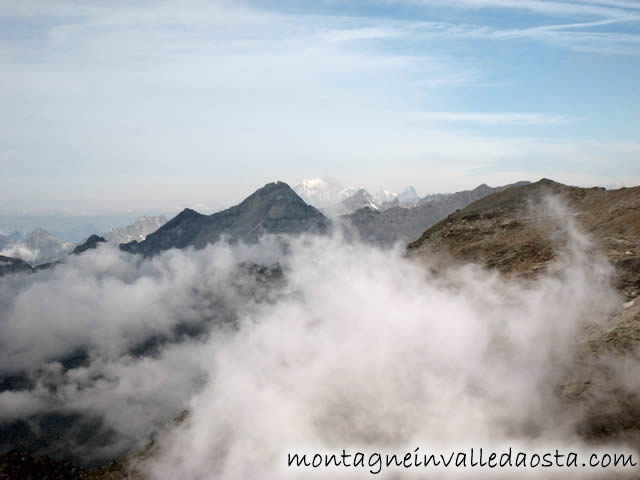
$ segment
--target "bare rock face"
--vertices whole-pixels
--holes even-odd
[[[184,210],[141,242],[135,241],[121,245],[120,249],[132,253],[139,253],[149,256],[171,248],[185,248],[189,247],[202,248],[221,239],[223,235],[234,241],[256,242],[262,234],[283,234],[326,233],[329,224],[328,220],[319,210],[307,204],[284,182],[276,182],[265,185],[238,205],[211,215],[204,215],[190,209]]]

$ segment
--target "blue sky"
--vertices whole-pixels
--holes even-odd
[[[212,1],[202,2],[2,0],[0,11],[0,214],[63,212],[74,214],[173,211],[186,206],[209,210],[235,203],[266,182],[278,179],[293,183],[304,178],[333,177],[347,185],[400,190],[410,183],[422,194],[472,188],[480,183],[499,184],[544,177],[579,185],[640,185],[640,0],[328,0]]]

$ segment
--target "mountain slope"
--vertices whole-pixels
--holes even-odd
[[[351,213],[365,207],[371,208],[375,210],[379,209],[376,201],[373,196],[364,189],[358,189],[357,191],[340,202],[338,209],[342,212],[347,213]]]
[[[393,207],[380,212],[369,209],[364,209],[342,217],[354,226],[363,240],[381,245],[390,245],[396,242],[407,242],[420,237],[424,230],[458,209],[463,208],[473,201],[495,192],[501,191],[511,187],[510,185],[492,188],[485,185],[481,185],[474,190],[458,192],[447,196],[438,196],[432,201],[423,203],[411,208]],[[527,182],[520,182],[514,185],[524,184]]]
[[[93,234],[82,244],[74,248],[71,254],[78,255],[88,250],[92,249],[96,249],[99,243],[104,243],[107,241],[103,237]]]
[[[478,263],[515,278],[534,279],[544,271],[557,254],[557,242],[562,242],[562,231],[558,227],[558,212],[530,207],[535,204],[554,208],[540,200],[551,194],[558,196],[571,210],[561,214],[578,223],[594,242],[590,248],[602,251],[616,270],[614,280],[621,297],[620,310],[603,324],[590,326],[576,342],[579,348],[575,362],[556,391],[569,408],[586,412],[584,419],[577,427],[577,433],[589,440],[633,439],[635,445],[640,445],[640,398],[619,388],[625,383],[611,371],[611,361],[627,362],[632,366],[640,345],[640,186],[608,191],[602,188],[577,188],[544,179],[530,185],[514,188],[488,196],[451,215],[426,231],[419,239],[408,246],[408,256],[426,261],[437,268],[437,262],[461,261]]]
[[[127,243],[134,240],[141,241],[145,239],[147,235],[155,231],[163,225],[167,223],[167,219],[163,216],[139,216],[133,224],[121,227],[112,227],[109,231],[105,232],[103,236],[107,242],[120,244],[121,243]]]
[[[548,232],[551,227],[545,219],[531,212],[530,204],[549,194],[558,195],[575,211],[580,224],[606,252],[611,262],[618,268],[620,286],[630,294],[640,289],[637,276],[640,270],[640,187],[609,191],[599,188],[587,189],[569,186],[544,179],[535,183],[514,188],[482,198],[425,231],[419,239],[408,246],[408,252],[414,256],[429,251],[449,254],[460,260],[483,263],[504,273],[522,275],[532,275],[546,265],[553,257],[553,246]]]
[[[121,245],[120,249],[133,253],[141,253],[146,256],[155,254],[171,248],[184,248],[189,247],[202,248],[221,239],[223,235],[228,236],[231,241],[241,240],[254,243],[264,233],[281,234],[324,233],[328,226],[328,220],[320,211],[304,202],[288,185],[282,182],[274,182],[266,185],[247,198],[240,204],[223,211],[207,216],[187,208],[141,242],[135,241]]]

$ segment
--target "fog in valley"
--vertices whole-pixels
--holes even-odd
[[[402,453],[416,449],[478,447],[583,448],[577,432],[585,412],[562,403],[556,392],[573,370],[582,332],[589,325],[604,324],[623,304],[612,284],[613,268],[581,229],[574,214],[552,197],[534,208],[535,215],[552,220],[546,234],[555,240],[556,258],[535,280],[511,279],[477,265],[461,264],[435,257],[407,258],[403,248],[382,249],[358,242],[338,227],[327,236],[263,237],[257,245],[220,242],[200,250],[171,250],[147,259],[120,251],[108,243],[39,273],[0,278],[0,374],[6,387],[0,394],[0,425],[5,439],[28,426],[42,443],[40,451],[98,463],[144,447],[155,437],[152,453],[136,460],[136,468],[155,479],[252,478],[281,478],[300,474],[285,470],[287,451],[340,451],[344,448],[388,449]],[[609,358],[612,376],[620,375],[621,388],[637,393],[638,382],[622,384],[634,360]],[[56,425],[56,441],[46,437],[50,422]]]

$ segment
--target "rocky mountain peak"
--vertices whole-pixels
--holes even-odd
[[[132,242],[121,245],[121,249],[133,253],[142,253],[147,256],[172,248],[185,248],[189,247],[202,248],[217,241],[225,234],[231,241],[240,240],[251,242],[256,241],[264,233],[283,234],[299,234],[309,232],[321,233],[326,231],[328,224],[326,217],[317,209],[309,205],[286,183],[278,181],[266,184],[237,205],[211,215],[204,215],[187,208],[141,242]]]
[[[105,238],[102,237],[95,234],[93,234],[82,244],[74,248],[71,254],[78,255],[88,250],[92,249],[96,249],[98,244],[106,242]]]

